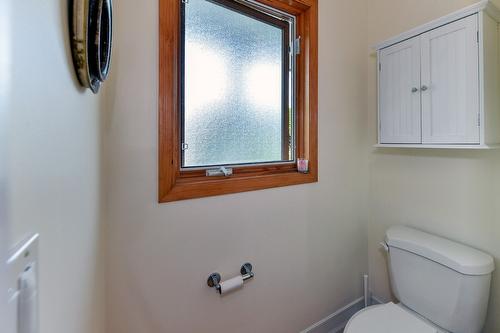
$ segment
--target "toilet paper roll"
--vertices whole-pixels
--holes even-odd
[[[224,281],[220,283],[220,294],[223,295],[225,294],[241,288],[243,287],[243,283],[244,283],[242,276],[241,275],[225,281]]]
[[[21,275],[19,281],[18,318],[18,333],[38,333],[38,328],[37,289],[36,272],[34,264],[33,264],[27,268]]]

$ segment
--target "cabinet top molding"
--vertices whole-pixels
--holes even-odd
[[[379,50],[400,42],[423,33],[467,16],[475,14],[484,11],[490,15],[494,19],[498,22],[500,22],[500,9],[493,4],[490,0],[482,0],[474,4],[424,24],[415,28],[383,41],[373,46],[374,50]]]

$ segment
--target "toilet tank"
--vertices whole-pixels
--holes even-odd
[[[485,321],[489,296],[491,274],[494,269],[494,262],[491,256],[473,248],[411,228],[402,226],[394,226],[386,231],[386,243],[389,249],[389,267],[392,289],[395,295],[402,304],[446,330],[455,333],[480,333]]]

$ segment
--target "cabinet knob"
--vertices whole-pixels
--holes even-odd
[[[411,90],[412,93],[414,93],[418,92],[419,89],[415,87],[414,86]]]
[[[421,90],[421,91],[425,91],[428,90],[428,86],[424,85],[422,85]]]

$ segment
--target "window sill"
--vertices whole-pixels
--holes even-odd
[[[294,170],[288,170],[286,171],[277,171],[259,174],[255,172],[247,173],[243,172],[235,174],[229,177],[217,177],[195,176],[184,175],[179,177],[167,193],[160,193],[160,203],[197,198],[242,192],[294,185],[313,183],[318,181],[317,172],[312,169],[310,173],[304,174]]]

